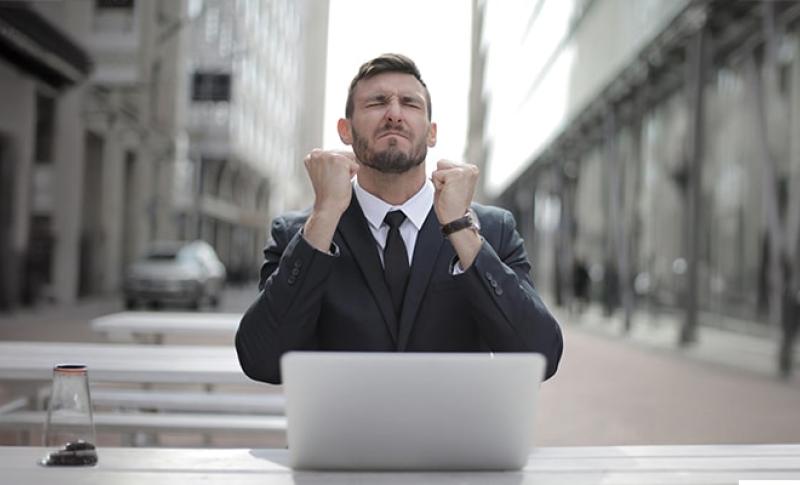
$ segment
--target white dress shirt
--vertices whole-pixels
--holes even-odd
[[[359,185],[356,177],[354,181],[355,195],[368,222],[369,227],[377,245],[381,263],[383,265],[383,254],[390,227],[384,221],[386,214],[394,210],[401,210],[406,216],[399,230],[407,251],[409,262],[411,264],[418,234],[433,205],[434,197],[434,189],[431,181],[427,180],[420,190],[408,200],[400,206],[394,206],[369,193]]]

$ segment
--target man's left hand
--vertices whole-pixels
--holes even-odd
[[[441,159],[437,164],[437,168],[432,174],[431,178],[435,189],[434,208],[440,224],[446,224],[465,215],[471,204],[479,174],[479,170],[477,166],[470,164],[453,162]]]

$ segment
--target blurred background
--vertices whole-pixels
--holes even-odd
[[[416,60],[431,91],[434,121],[439,122],[439,145],[429,153],[429,168],[440,158],[475,162],[483,172],[477,199],[511,209],[526,243],[536,286],[565,327],[566,349],[561,371],[545,389],[540,417],[544,444],[800,441],[800,386],[796,339],[800,316],[800,2],[739,0],[457,0],[392,2],[352,0],[0,0],[0,340],[97,340],[85,324],[92,317],[128,306],[159,309],[172,303],[154,296],[171,290],[140,274],[143,261],[181,259],[177,246],[165,254],[163,242],[203,240],[215,255],[197,263],[198,274],[221,262],[225,287],[182,302],[196,308],[243,312],[252,299],[270,219],[281,212],[307,207],[313,200],[301,160],[314,147],[339,148],[334,124],[343,113],[347,86],[361,63],[383,52],[403,52]]]

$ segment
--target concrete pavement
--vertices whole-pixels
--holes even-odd
[[[538,419],[540,444],[559,445],[750,443],[800,442],[800,386],[758,373],[712,362],[663,347],[641,345],[634,340],[611,337],[588,331],[581,325],[565,324],[565,351],[560,368],[555,377],[542,385]]]
[[[698,326],[696,342],[686,346],[677,345],[684,314],[677,312],[658,312],[639,310],[634,312],[630,332],[624,332],[623,314],[621,308],[611,316],[604,315],[599,305],[591,305],[580,313],[556,308],[555,312],[561,324],[575,326],[575,330],[606,338],[619,339],[652,351],[673,353],[690,360],[734,369],[768,378],[777,378],[777,356],[780,336],[778,330],[756,323],[706,313],[700,314],[700,320],[707,324]],[[800,386],[800,341],[795,346],[794,375],[785,381],[789,384]]]
[[[543,385],[538,413],[539,443],[543,445],[726,443],[800,442],[800,379],[783,381],[774,377],[774,342],[767,337],[747,336],[702,326],[697,345],[681,349],[677,348],[677,319],[665,315],[637,316],[630,336],[620,337],[621,322],[616,318],[605,318],[598,309],[591,308],[580,316],[555,309],[565,333],[565,352],[558,374]],[[115,297],[84,302],[68,307],[46,307],[0,316],[0,340],[19,340],[99,341],[102,337],[90,331],[88,321],[95,316],[121,310],[121,301]],[[255,287],[228,289],[221,311],[244,311],[256,294]],[[224,446],[251,446],[243,437],[226,440]],[[0,401],[7,397],[0,386]]]
[[[73,342],[103,342],[103,336],[92,332],[88,322],[95,317],[124,310],[122,297],[115,295],[85,299],[70,305],[44,305],[34,308],[24,308],[11,313],[0,313],[0,340],[43,340]],[[254,284],[245,286],[228,286],[218,309],[203,308],[202,311],[243,312],[247,308],[257,293]],[[190,311],[181,307],[166,307],[166,311]]]

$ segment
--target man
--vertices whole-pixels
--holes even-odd
[[[405,56],[387,53],[362,65],[350,86],[344,118],[337,125],[342,142],[353,147],[353,153],[313,150],[304,161],[316,197],[311,211],[280,216],[272,222],[272,239],[265,251],[257,299],[245,313],[236,336],[236,347],[243,371],[253,379],[280,384],[279,358],[289,350],[484,352],[540,352],[547,358],[547,378],[555,373],[563,347],[561,331],[534,289],[525,250],[509,211],[471,203],[479,171],[472,165],[441,161],[428,181],[424,163],[428,148],[436,144],[436,124],[431,122],[431,98],[415,64]]]

